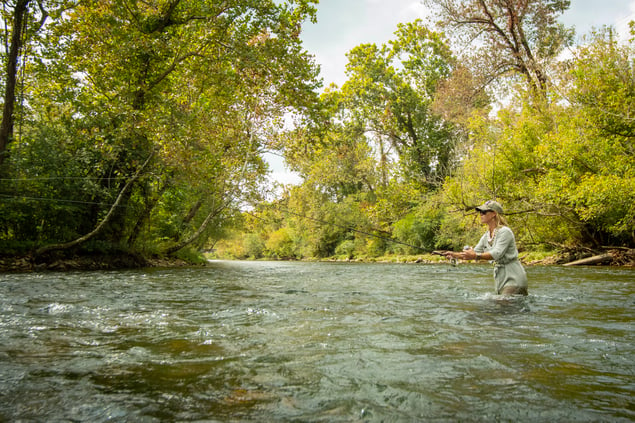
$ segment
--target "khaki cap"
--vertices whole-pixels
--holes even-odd
[[[475,208],[477,211],[481,212],[490,211],[494,211],[498,213],[499,214],[503,214],[503,209],[501,205],[497,202],[492,200],[488,200],[490,201],[487,201],[482,205]]]

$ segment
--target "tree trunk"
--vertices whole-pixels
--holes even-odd
[[[184,248],[197,240],[212,221],[212,219],[216,216],[226,208],[227,204],[217,209],[213,209],[207,216],[201,225],[198,229],[192,236],[169,248],[165,252],[166,255],[170,255]]]
[[[126,243],[128,247],[133,247],[136,242],[139,235],[144,225],[149,221],[151,213],[163,194],[167,189],[170,183],[166,181],[151,198],[146,198],[146,205],[143,211],[137,220],[128,238]]]
[[[2,120],[0,127],[0,166],[6,157],[8,145],[13,140],[15,95],[17,75],[17,63],[20,50],[22,46],[22,38],[24,26],[24,21],[27,15],[29,0],[17,0],[14,10],[12,34],[5,75],[6,79]]]
[[[589,265],[593,265],[611,262],[614,258],[613,254],[609,253],[597,255],[583,259],[578,260],[564,264],[564,266]]]
[[[76,239],[65,243],[48,245],[40,248],[35,251],[34,255],[39,256],[51,251],[68,249],[85,242],[97,235],[110,220],[130,187],[140,176],[148,163],[149,163],[154,154],[151,154],[144,163],[137,171],[130,180],[128,180],[120,192],[118,196],[105,217],[103,219],[91,232]]]

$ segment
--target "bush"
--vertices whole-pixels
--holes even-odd
[[[262,258],[265,248],[265,244],[261,238],[257,234],[249,233],[244,236],[243,240],[243,244],[244,254],[247,256],[255,259]]]
[[[394,246],[395,251],[407,254],[413,254],[420,253],[421,250],[430,251],[435,248],[436,238],[440,224],[439,216],[428,213],[421,216],[411,213],[395,223],[393,233],[398,241],[414,246],[410,247],[399,244]]]
[[[366,243],[366,253],[371,257],[379,257],[385,254],[386,250],[386,240],[379,238],[369,238]]]
[[[265,245],[268,257],[283,259],[290,259],[295,258],[294,243],[288,229],[285,227],[279,229],[272,233],[266,242]]]
[[[356,245],[354,241],[350,240],[347,240],[342,242],[337,246],[335,250],[335,254],[339,256],[344,256],[350,259],[354,258],[354,253],[356,249]]]

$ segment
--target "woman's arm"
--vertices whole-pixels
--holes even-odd
[[[469,249],[459,252],[449,252],[445,257],[452,258],[456,258],[464,260],[494,260],[493,256],[488,252],[478,253],[473,249]]]

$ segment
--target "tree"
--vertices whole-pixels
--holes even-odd
[[[34,231],[45,243],[67,241],[70,233],[78,239],[100,227],[99,240],[139,250],[171,252],[188,246],[201,247],[231,213],[239,201],[255,194],[266,169],[260,152],[268,136],[281,128],[283,115],[291,108],[301,113],[314,96],[317,70],[297,38],[301,23],[315,14],[312,2],[303,0],[286,2],[234,0],[225,2],[182,0],[146,2],[112,0],[83,2],[47,27],[45,43],[31,69],[29,94],[30,120],[23,143],[16,147],[11,163],[16,175],[29,176],[38,162],[49,176],[71,180],[80,188],[64,194],[72,197],[74,222],[51,238],[53,229],[61,226],[56,216],[62,212],[59,184],[52,178],[38,185],[39,197],[51,197],[51,213],[37,220],[42,226]],[[124,193],[107,224],[98,225],[121,192]],[[122,189],[150,155],[152,159],[126,190]],[[14,227],[3,227],[3,236],[18,237]],[[49,164],[39,148],[47,145]],[[42,228],[51,228],[45,237]]]
[[[17,76],[18,76],[20,52],[24,50],[30,38],[41,29],[48,17],[48,2],[41,0],[37,2],[38,9],[33,14],[29,13],[29,5],[36,2],[29,0],[16,0],[13,6],[11,14],[7,14],[5,8],[1,16],[6,31],[3,37],[8,48],[5,47],[6,57],[4,96],[2,119],[0,126],[0,166],[4,162],[7,152],[7,146],[13,140],[14,130]],[[52,5],[58,8],[64,8],[64,2],[57,2]],[[11,25],[6,23],[11,18]],[[4,2],[5,7],[9,2]]]
[[[438,88],[453,70],[454,60],[443,36],[424,27],[421,20],[398,26],[394,40],[380,47],[372,44],[362,44],[348,52],[347,81],[341,88],[332,85],[324,92],[309,121],[277,139],[276,147],[283,151],[290,166],[304,178],[303,184],[286,192],[284,205],[293,214],[285,219],[286,225],[276,229],[278,238],[285,233],[285,241],[296,242],[296,256],[324,257],[338,253],[349,257],[369,254],[375,256],[383,253],[387,247],[384,239],[391,236],[394,222],[404,218],[423,198],[421,194],[429,188],[438,188],[453,164],[454,138],[453,126],[431,110]],[[424,234],[426,246],[433,244],[428,226],[417,222],[407,228]],[[421,213],[417,218],[433,214]]]
[[[635,185],[633,139],[635,128],[630,115],[634,109],[635,87],[633,64],[633,40],[621,46],[609,30],[595,35],[588,45],[581,47],[574,58],[560,67],[560,72],[553,82],[559,84],[547,93],[554,101],[544,102],[538,108],[534,99],[527,98],[521,104],[512,104],[500,111],[496,119],[473,120],[471,131],[472,146],[457,174],[448,180],[444,188],[447,197],[460,209],[473,207],[485,198],[500,198],[516,225],[521,241],[550,245],[583,246],[593,248],[609,245],[633,246],[635,226]]]
[[[560,117],[557,130],[540,145],[542,165],[546,170],[544,189],[559,205],[570,207],[584,227],[584,241],[594,246],[613,244],[635,245],[635,124],[632,115],[635,107],[635,38],[620,44],[610,28],[593,34],[588,44],[579,49],[574,60],[565,68],[562,91],[570,105]]]
[[[396,33],[396,39],[380,48],[369,44],[358,46],[348,53],[347,73],[349,78],[341,90],[341,106],[348,121],[357,126],[364,132],[371,132],[377,141],[382,165],[390,154],[389,148],[393,149],[400,161],[400,166],[406,178],[413,178],[428,186],[436,186],[447,174],[451,160],[453,145],[450,125],[432,111],[431,106],[439,83],[449,76],[453,63],[453,57],[441,34],[430,31],[419,21],[407,24],[400,24]]]
[[[557,17],[569,7],[571,0],[425,0],[426,4],[437,9],[440,16],[440,25],[453,34],[471,60],[469,68],[487,84],[498,82],[500,77],[519,75],[524,78],[531,92],[541,98],[545,97],[548,86],[548,67],[571,40],[573,33],[557,21]]]

